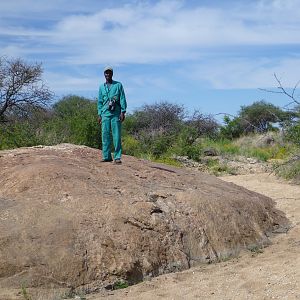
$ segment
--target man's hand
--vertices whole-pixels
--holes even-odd
[[[122,111],[119,118],[122,123],[125,119],[125,113],[123,112]]]
[[[101,124],[102,120],[101,116],[98,116],[98,123]]]

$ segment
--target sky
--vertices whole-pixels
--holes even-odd
[[[203,113],[218,116],[223,113],[236,115],[242,105],[249,105],[256,101],[265,100],[281,107],[290,102],[286,96],[267,92],[260,89],[276,89],[278,85],[273,74],[278,77],[285,88],[293,88],[300,79],[300,0],[217,1],[211,0],[160,0],[156,1],[118,0],[103,1],[99,0],[0,0],[0,55],[12,58],[21,58],[30,63],[41,62],[44,70],[43,78],[48,86],[55,94],[57,99],[70,94],[80,95],[93,99],[97,97],[99,84],[104,81],[103,70],[106,65],[114,67],[114,79],[123,83],[128,103],[128,111],[131,112],[145,104],[167,101],[185,106],[188,111],[199,110]],[[296,98],[300,94],[297,89]]]

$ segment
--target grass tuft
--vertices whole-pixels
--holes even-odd
[[[24,299],[27,300],[32,300],[32,298],[27,291],[26,287],[23,283],[21,287],[21,292]]]

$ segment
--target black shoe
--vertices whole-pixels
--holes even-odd
[[[112,159],[102,159],[101,162],[112,162]]]
[[[123,162],[119,159],[115,159],[114,162],[116,164],[121,164]]]

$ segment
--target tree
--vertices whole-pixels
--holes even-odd
[[[146,132],[151,135],[171,134],[175,132],[178,128],[178,127],[182,122],[185,114],[184,107],[180,105],[167,102],[161,102],[149,105],[145,105],[140,109],[135,111],[132,116],[134,120],[134,124],[132,124],[131,129],[133,134],[138,135],[142,132]]]
[[[224,120],[225,125],[221,127],[220,133],[221,137],[229,139],[233,139],[238,138],[244,133],[244,128],[242,127],[242,123],[240,118],[239,117],[235,117],[231,119],[229,115],[225,115],[223,120]]]
[[[52,113],[53,113],[52,119],[47,124],[48,128],[47,129],[49,135],[55,134],[55,139],[54,143],[68,142],[78,144],[83,144],[87,146],[98,148],[100,147],[100,127],[96,119],[97,111],[97,101],[74,95],[70,95],[64,97],[53,105]]]
[[[36,63],[34,64],[30,64],[25,62],[19,58],[15,59],[8,59],[3,56],[0,60],[0,120],[5,121],[8,117],[20,114],[25,117],[28,114],[35,108],[42,108],[47,107],[48,103],[51,101],[53,94],[45,85],[42,80],[42,76],[43,70],[41,64]]]
[[[190,119],[186,121],[186,123],[190,129],[195,129],[197,136],[205,136],[213,138],[217,136],[219,127],[220,127],[216,120],[210,115],[206,115],[197,110],[195,110],[191,118],[188,118]]]
[[[246,133],[251,132],[257,132],[262,133],[267,131],[273,129],[272,124],[277,123],[281,123],[290,118],[291,118],[291,114],[285,112],[280,108],[270,103],[268,103],[262,100],[263,101],[255,101],[252,105],[246,106],[242,106],[239,115],[243,128]]]
[[[267,102],[263,101],[257,101],[250,105],[246,106],[242,106],[237,116],[231,116],[234,118],[230,118],[228,114],[225,115],[224,120],[225,126],[221,126],[221,135],[226,138],[230,138],[231,139],[240,137],[242,134],[255,133],[263,133],[280,128],[284,128],[291,123],[293,119],[297,117],[297,114],[293,111],[287,111]]]

